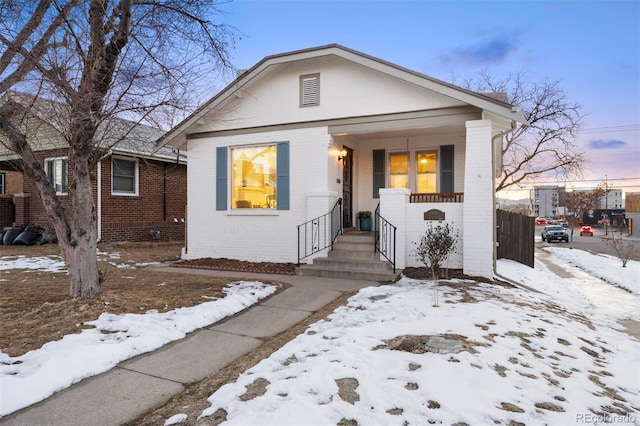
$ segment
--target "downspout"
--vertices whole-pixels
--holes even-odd
[[[497,249],[498,245],[497,238],[497,228],[495,208],[496,204],[496,191],[492,191],[494,211],[492,215],[493,227],[493,241],[494,245],[493,256],[493,272],[494,276],[517,287],[539,293],[542,293],[535,289],[516,282],[511,279],[499,274],[497,270]],[[491,144],[492,158],[495,159],[495,140],[515,131],[517,125],[515,121],[511,121],[511,129],[503,131],[492,137]],[[493,181],[495,184],[496,176],[496,169],[495,164],[492,168],[492,175]]]
[[[493,234],[493,271],[494,276],[498,276],[497,269],[497,251],[498,246],[497,237],[496,208],[496,193],[495,189],[496,173],[496,163],[495,142],[499,137],[502,141],[503,136],[512,130],[515,124],[513,120],[511,125],[512,129],[508,131],[502,131],[491,138],[491,149],[492,165],[491,169],[492,177],[492,181],[494,184],[494,189],[492,192],[492,206],[493,210],[492,212]],[[500,277],[501,279],[505,279],[504,277]]]
[[[167,219],[167,163],[163,163],[163,217],[162,221],[166,223]]]
[[[110,149],[106,154],[101,157],[100,158],[97,163],[97,223],[97,242],[101,242],[101,235],[102,227],[101,223],[102,219],[102,192],[101,188],[102,182],[102,175],[101,171],[102,165],[102,160],[112,154],[112,152]]]

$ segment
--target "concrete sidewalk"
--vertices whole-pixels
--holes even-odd
[[[235,315],[212,325],[193,332],[183,339],[167,345],[153,352],[127,360],[109,371],[86,379],[38,403],[0,419],[0,425],[24,425],[95,426],[119,425],[132,421],[151,410],[165,404],[169,399],[183,390],[186,385],[213,375],[235,360],[260,346],[264,339],[284,331],[297,324],[336,299],[345,292],[354,291],[370,286],[378,286],[379,282],[297,276],[187,269],[183,268],[160,267],[163,272],[194,274],[284,282],[292,285],[282,292]]]

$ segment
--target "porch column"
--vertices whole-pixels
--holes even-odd
[[[492,124],[491,120],[466,121],[466,143],[464,189],[463,227],[463,273],[473,276],[480,276],[492,279],[494,271],[495,231],[495,200],[491,130]]]
[[[411,192],[409,189],[401,188],[382,188],[379,190],[380,200],[380,215],[393,225],[397,227],[396,236],[396,269],[405,269],[407,256],[410,255],[406,246],[407,236],[407,209]]]

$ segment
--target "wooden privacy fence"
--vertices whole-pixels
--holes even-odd
[[[498,209],[496,222],[497,230],[497,238],[498,246],[497,257],[509,259],[526,265],[533,268],[534,266],[534,248],[535,218]]]

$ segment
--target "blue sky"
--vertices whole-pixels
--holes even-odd
[[[581,104],[586,116],[576,142],[589,158],[588,170],[581,180],[568,183],[577,186],[593,186],[607,178],[609,183],[628,192],[640,192],[640,1],[334,1],[312,0],[283,1],[263,0],[238,0],[219,6],[223,13],[215,20],[235,27],[241,34],[231,57],[236,68],[250,68],[266,56],[311,47],[336,43],[448,82],[462,81],[485,71],[497,77],[504,77],[510,73],[523,72],[531,82],[560,80],[571,101]]]

